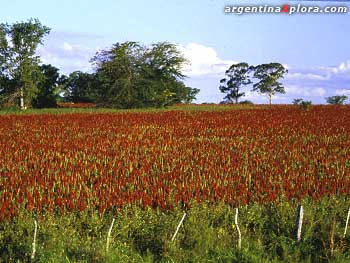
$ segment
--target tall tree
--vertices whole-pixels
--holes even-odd
[[[128,108],[138,106],[136,82],[140,73],[140,68],[142,51],[142,47],[136,42],[127,42],[123,43],[117,43],[109,50],[104,50],[99,52],[93,57],[91,61],[95,67],[98,78],[100,81],[100,86],[98,91],[99,95],[98,102],[103,105],[124,108]]]
[[[163,106],[172,104],[181,101],[188,101],[192,99],[198,91],[185,86],[182,81],[185,77],[182,73],[182,66],[186,61],[175,45],[165,42],[154,44],[149,47],[143,46],[136,42],[116,43],[110,50],[105,50],[96,54],[91,62],[95,65],[97,75],[99,82],[99,101],[105,105],[115,107],[126,108],[152,106]]]
[[[230,66],[231,67],[227,70],[226,70],[225,74],[227,77],[220,80],[221,84],[219,88],[222,93],[226,93],[226,95],[224,99],[229,102],[233,102],[233,101],[237,104],[240,97],[245,96],[245,93],[240,91],[242,87],[243,86],[251,84],[251,81],[249,75],[250,69],[251,69],[248,64],[243,62],[243,63],[234,64]]]
[[[182,72],[182,67],[187,61],[182,54],[178,49],[176,45],[171,43],[165,42],[160,42],[155,44],[152,44],[150,48],[146,49],[144,56],[143,60],[144,58],[145,65],[149,66],[152,72],[155,77],[164,79],[173,78],[183,79],[186,77]]]
[[[150,47],[146,49],[143,58],[143,64],[141,65],[142,71],[142,79],[147,79],[150,87],[154,88],[148,89],[151,106],[164,106],[183,102],[187,103],[191,102],[199,91],[199,89],[188,87],[183,82],[186,77],[182,72],[183,65],[188,62],[184,57],[175,44],[164,42],[160,42],[150,46]]]
[[[267,94],[269,99],[269,104],[272,105],[272,96],[278,93],[285,94],[285,90],[283,85],[278,80],[282,78],[284,74],[288,72],[288,70],[284,68],[282,64],[278,63],[272,63],[268,64],[262,64],[251,68],[254,72],[254,77],[260,81],[253,85],[253,91],[257,91],[263,94]]]
[[[2,77],[13,83],[13,92],[18,93],[21,109],[26,109],[26,104],[30,104],[32,99],[37,91],[36,86],[41,77],[39,66],[39,57],[35,55],[38,45],[43,43],[43,37],[49,33],[50,29],[47,27],[42,25],[38,19],[30,19],[26,22],[19,22],[11,25],[2,23],[0,26],[0,70]]]

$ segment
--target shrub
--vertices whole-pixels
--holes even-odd
[[[297,98],[299,99],[294,99],[293,101],[293,105],[295,105],[300,106],[298,107],[302,110],[309,110],[311,108],[312,104],[312,102],[310,101],[304,101],[303,99]]]
[[[253,105],[254,103],[252,101],[248,100],[244,100],[244,101],[239,102],[239,104],[249,105]]]
[[[347,99],[347,96],[343,95],[339,96],[338,94],[337,96],[333,96],[329,97],[326,98],[327,103],[334,105],[340,105],[344,104]]]

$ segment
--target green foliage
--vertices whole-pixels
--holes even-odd
[[[298,107],[302,110],[309,110],[312,106],[312,102],[310,101],[304,101],[303,99],[297,98],[299,99],[294,99],[293,101],[293,105],[295,105],[300,106]]]
[[[138,55],[141,49],[141,47],[135,42],[127,42],[122,44],[117,43],[109,50],[103,50],[97,53],[91,60],[96,69],[100,83],[98,94],[98,102],[106,106],[115,106],[119,108],[129,108],[136,104],[136,90],[134,86],[138,72],[139,59]]]
[[[60,81],[63,87],[64,91],[64,97],[66,101],[76,103],[84,103],[95,102],[97,89],[99,88],[99,82],[95,74],[84,73],[80,71],[76,71],[71,73],[68,77],[62,77]]]
[[[65,79],[64,75],[60,76],[59,69],[49,64],[47,65],[40,65],[40,69],[42,73],[42,77],[41,81],[37,85],[38,91],[32,103],[34,108],[50,108],[57,107],[57,101],[62,88],[62,83]]]
[[[309,110],[312,106],[312,102],[310,101],[302,101],[299,105],[300,109],[305,110]]]
[[[236,105],[237,104],[240,97],[245,96],[245,92],[240,92],[241,87],[247,85],[251,84],[251,81],[249,77],[250,67],[247,63],[241,63],[237,64],[232,64],[228,70],[226,70],[225,74],[227,77],[220,80],[221,84],[219,88],[222,93],[226,93],[227,94],[224,98],[226,101],[231,102],[235,101]]]
[[[98,81],[98,88],[96,88],[96,102],[103,106],[121,108],[150,107],[154,106],[160,107],[182,102],[189,102],[194,99],[199,90],[186,87],[182,81],[185,77],[181,72],[183,64],[187,62],[175,45],[165,42],[154,44],[149,47],[142,46],[136,42],[116,43],[110,50],[104,50],[96,54],[91,61],[95,67]]]
[[[14,107],[19,105],[17,99],[18,101],[19,92],[16,92],[15,82],[11,80],[4,76],[0,76],[0,105],[1,107],[5,106],[5,105]]]
[[[25,108],[24,99],[27,105],[30,105],[37,92],[37,85],[42,78],[39,66],[39,58],[36,54],[36,50],[39,44],[42,44],[43,37],[49,33],[50,29],[42,25],[38,19],[30,19],[26,22],[19,22],[11,25],[2,23],[0,26],[0,66],[1,84],[5,82],[5,84],[0,91],[4,96],[11,96],[11,94],[15,94],[20,99],[22,108]]]
[[[329,97],[326,98],[327,103],[335,105],[340,105],[344,104],[347,99],[347,96],[343,95],[339,96],[338,94],[337,96],[333,96]]]
[[[300,98],[296,98],[298,99],[293,99],[293,103],[292,101],[293,105],[298,105],[304,100]]]
[[[60,77],[56,68],[50,65],[39,66],[40,59],[36,54],[36,49],[42,42],[43,37],[49,33],[50,29],[42,25],[38,19],[31,19],[26,22],[15,23],[12,25],[0,24],[0,105],[19,103],[22,110],[32,105],[38,108],[56,107],[56,101],[61,99],[60,94],[64,88],[65,101],[74,102],[93,102],[102,106],[120,108],[155,107],[162,107],[179,103],[188,103],[195,99],[198,89],[187,87],[183,81],[185,77],[182,72],[183,65],[187,62],[175,44],[164,42],[153,44],[148,47],[143,46],[136,42],[117,43],[111,49],[98,52],[91,60],[95,67],[96,72],[92,74],[75,71],[67,79],[64,75]]]
[[[74,213],[62,215],[35,215],[24,212],[11,221],[2,222],[0,226],[0,259],[5,262],[30,261],[34,228],[34,218],[36,218],[38,225],[36,262],[294,262],[348,262],[350,258],[348,250],[350,243],[350,236],[342,237],[348,208],[348,199],[344,197],[326,197],[317,202],[306,199],[300,202],[304,207],[304,219],[301,242],[295,241],[295,225],[296,211],[298,203],[281,201],[277,203],[261,204],[253,204],[239,208],[238,222],[242,233],[242,249],[238,250],[237,243],[238,234],[234,223],[235,209],[226,205],[192,204],[174,242],[170,240],[183,214],[183,209],[177,208],[172,211],[162,211],[150,208],[144,209],[133,207],[126,207],[116,212],[103,214],[95,212]],[[113,217],[115,221],[111,236],[110,250],[106,253],[106,237]],[[333,230],[333,245],[330,237]]]
[[[289,71],[283,67],[280,63],[271,63],[269,64],[263,64],[256,66],[251,66],[250,68],[254,73],[254,77],[260,81],[253,85],[253,91],[257,91],[263,94],[267,94],[269,98],[269,103],[272,104],[272,96],[278,93],[284,94],[285,90],[282,84],[278,80],[284,77],[282,76]]]
[[[252,101],[248,100],[243,100],[245,101],[240,101],[239,104],[248,105],[253,105],[254,103]]]

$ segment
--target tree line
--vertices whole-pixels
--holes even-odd
[[[129,108],[140,107],[161,107],[183,102],[188,103],[194,99],[199,89],[188,87],[183,82],[186,77],[182,72],[183,64],[188,63],[175,44],[164,42],[156,43],[149,46],[145,46],[137,42],[116,43],[109,49],[98,51],[91,60],[94,69],[93,73],[77,71],[71,73],[67,76],[59,73],[59,69],[52,65],[40,64],[40,57],[36,55],[37,47],[43,44],[44,37],[50,33],[50,28],[42,25],[38,19],[30,19],[25,22],[21,22],[10,25],[6,23],[0,24],[0,104],[17,105],[22,109],[29,107],[45,108],[50,107],[56,107],[58,101],[75,102],[90,102],[105,107]]]
[[[247,86],[252,86],[252,91],[256,91],[263,95],[267,95],[271,106],[272,102],[272,98],[276,93],[285,94],[286,92],[284,86],[280,81],[288,71],[281,63],[271,63],[254,66],[245,62],[241,62],[230,66],[225,72],[226,77],[220,80],[220,84],[219,88],[221,92],[226,94],[223,103],[238,103],[239,99],[246,94],[241,90]],[[328,104],[344,104],[348,97],[344,95],[337,95],[325,98]],[[301,98],[293,99],[293,104],[305,107],[309,106],[313,103],[310,101],[305,101]],[[249,101],[242,101],[239,103],[253,103]]]
[[[285,94],[285,89],[281,82],[278,81],[289,71],[281,64],[277,63],[262,64],[255,66],[247,64],[249,63],[241,62],[243,63],[234,64],[229,67],[225,72],[226,77],[220,80],[221,84],[219,88],[222,93],[226,93],[224,100],[229,103],[238,103],[238,101],[241,97],[245,96],[245,92],[242,92],[242,88],[249,85],[252,85],[252,91],[258,91],[259,93],[267,95],[269,99],[269,103],[272,104],[272,97],[277,93]],[[254,83],[253,79],[257,80]]]

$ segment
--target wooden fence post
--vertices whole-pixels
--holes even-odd
[[[347,216],[346,223],[344,231],[343,238],[345,238],[347,231],[349,221],[350,217],[350,206],[348,212]]]
[[[304,212],[303,207],[302,205],[298,205],[297,211],[296,224],[296,240],[299,242],[301,239],[302,227],[303,220],[303,216]]]
[[[171,240],[173,242],[174,241],[177,234],[180,228],[180,227],[184,220],[186,216],[186,212],[184,212],[184,214],[181,220],[178,225],[176,230]]]
[[[238,208],[234,209],[236,210],[235,217],[235,224],[238,234],[238,249],[241,249],[241,233],[238,223]]]
[[[107,253],[109,249],[110,239],[110,238],[112,230],[115,220],[114,217],[112,221],[112,222],[108,231],[107,236],[106,251]]]
[[[35,258],[36,248],[36,244],[37,228],[37,222],[38,221],[34,220],[34,224],[35,226],[34,231],[34,235],[33,239],[32,248],[31,260],[34,260]]]

